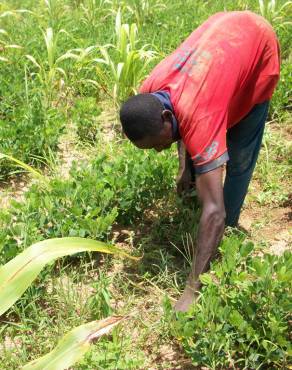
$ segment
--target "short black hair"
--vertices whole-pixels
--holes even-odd
[[[158,98],[149,93],[145,93],[141,94],[138,94],[130,98],[121,106],[120,113],[120,118],[123,130],[126,136],[132,141],[138,141],[148,136],[155,136],[163,129],[163,123],[162,114],[164,107]]]

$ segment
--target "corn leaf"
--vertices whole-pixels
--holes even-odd
[[[22,369],[25,370],[60,370],[67,369],[79,360],[80,360],[90,347],[93,340],[109,333],[113,327],[120,323],[125,318],[122,316],[113,316],[102,320],[90,322],[77,327],[72,330],[63,337],[52,351],[44,356],[25,365]]]
[[[44,180],[44,179],[43,175],[32,167],[21,161],[11,156],[7,155],[3,153],[0,153],[0,160],[4,158],[5,159],[7,159],[16,163],[21,167],[26,170],[32,174],[36,177],[42,180]]]
[[[86,251],[95,251],[126,256],[132,259],[139,259],[129,255],[122,250],[114,246],[107,245],[101,242],[83,238],[71,237],[65,238],[57,238],[45,240],[34,244],[25,250],[6,264],[0,267],[0,316],[4,313],[16,302],[35,279],[45,265],[60,257]]]
[[[51,28],[47,28],[45,32],[43,33],[47,50],[48,60],[48,62],[50,69],[53,68],[54,62],[54,55],[55,49],[54,36],[53,29],[50,27]]]
[[[5,45],[6,50],[7,48],[14,49],[23,49],[23,47],[19,45],[13,44],[9,44],[11,45]]]

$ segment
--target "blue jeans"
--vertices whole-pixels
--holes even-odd
[[[225,180],[224,185],[224,199],[226,214],[225,226],[237,226],[240,213],[248,188],[256,163],[260,149],[269,106],[268,101],[261,104],[255,105],[251,111],[237,124],[227,131],[227,148],[230,160],[227,163]]]

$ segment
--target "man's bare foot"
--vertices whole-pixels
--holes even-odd
[[[178,301],[176,303],[174,307],[175,312],[176,311],[183,312],[187,312],[190,307],[192,303],[194,303],[198,295],[198,292],[193,288],[188,285],[187,285]]]

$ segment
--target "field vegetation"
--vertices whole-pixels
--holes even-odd
[[[291,51],[292,1],[260,0],[213,1],[197,0],[173,1],[151,0],[2,0],[0,6],[0,315],[0,369],[101,369],[290,369],[292,365],[291,328],[291,306],[292,256],[288,246],[291,241],[291,142],[291,90],[292,82]],[[280,40],[282,64],[281,78],[272,101],[260,157],[242,217],[242,226],[249,230],[227,230],[220,247],[221,258],[213,263],[210,273],[202,275],[203,288],[199,301],[187,314],[173,314],[172,306],[182,289],[188,272],[200,211],[195,192],[186,199],[177,198],[175,190],[177,163],[175,147],[159,154],[151,151],[139,151],[125,140],[116,117],[120,103],[136,91],[153,66],[169,53],[209,16],[218,11],[246,9],[262,14],[272,23]]]

